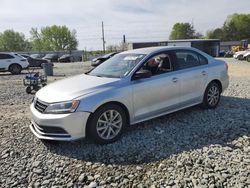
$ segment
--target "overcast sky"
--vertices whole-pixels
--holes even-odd
[[[250,0],[158,0],[75,0],[0,0],[0,32],[9,29],[14,29],[15,31],[22,32],[28,37],[30,37],[29,30],[33,27],[40,28],[44,26],[57,25],[65,25],[71,29],[76,29],[79,42],[79,49],[83,49],[87,48],[89,50],[102,49],[101,32],[101,22],[104,21],[106,45],[117,44],[122,41],[122,35],[125,34],[128,42],[137,41],[157,41],[168,40],[173,24],[177,22],[186,22],[193,23],[195,30],[204,34],[206,31],[222,26],[228,15],[235,13],[250,13]]]

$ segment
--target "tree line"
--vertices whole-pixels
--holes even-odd
[[[76,36],[76,31],[74,30],[70,31],[66,26],[60,26],[52,25],[54,26],[50,26],[44,27],[39,30],[36,28],[32,28],[30,32],[31,36],[29,40],[25,38],[25,36],[23,33],[17,32],[13,30],[5,30],[4,32],[0,33],[0,51],[65,51],[76,50],[78,45],[78,42]]]
[[[214,30],[207,31],[206,35],[202,35],[201,33],[195,31],[194,27],[192,24],[188,23],[176,23],[173,27],[169,38],[172,40],[185,39],[219,39],[222,41],[236,41],[246,39],[250,41],[250,14],[235,14],[228,16],[222,27],[214,29]]]
[[[29,40],[26,39],[23,33],[17,32],[13,30],[6,30],[0,34],[0,51],[68,51],[77,49],[78,42],[75,30],[71,30],[65,26],[60,26],[55,25],[51,26],[44,27],[39,30],[36,28],[32,28],[30,32],[31,36]],[[227,17],[222,27],[213,30],[207,31],[205,35],[200,33],[195,30],[193,25],[189,23],[176,23],[173,27],[171,33],[169,37],[170,40],[193,39],[219,39],[222,41],[228,41],[241,40],[246,39],[250,41],[250,14],[234,14]],[[120,45],[117,45],[118,46],[120,50]]]

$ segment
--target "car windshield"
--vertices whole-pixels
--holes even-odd
[[[36,54],[32,54],[33,55],[29,55],[31,56],[29,57],[36,58],[40,55]]]
[[[52,58],[56,56],[55,54],[48,54],[44,57],[47,58]]]
[[[69,54],[64,54],[66,55],[62,55],[61,58],[64,58],[72,56]]]
[[[28,56],[27,55],[15,54],[16,55],[19,57],[24,58],[28,58]]]
[[[117,54],[100,65],[98,66],[90,72],[87,74],[94,76],[103,77],[107,77],[120,78],[126,76],[145,56],[144,54]]]

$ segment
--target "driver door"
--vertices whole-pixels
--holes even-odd
[[[157,72],[148,78],[144,78],[130,81],[132,82],[133,101],[134,107],[134,121],[137,122],[144,120],[149,119],[156,116],[162,115],[173,110],[178,107],[180,100],[180,84],[176,75],[175,74],[174,67],[172,63],[172,59],[170,55],[166,53],[162,53],[152,57],[152,58],[159,57],[164,57],[168,58],[169,64],[169,70]],[[147,63],[151,60],[149,58],[149,61],[145,62],[144,67],[147,67]]]

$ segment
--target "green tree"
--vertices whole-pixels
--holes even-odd
[[[26,51],[30,49],[31,48],[30,44],[25,38],[25,37],[23,33],[16,32],[13,30],[6,30],[2,33],[0,33],[0,50],[3,51]]]
[[[187,39],[189,39],[196,38],[195,31],[193,27],[190,23],[177,23],[173,26],[169,39],[170,37],[170,40]]]
[[[206,38],[211,39],[222,39],[220,40],[224,39],[225,35],[224,37],[224,33],[223,29],[219,28],[218,28],[214,30],[212,30],[207,32],[206,37]]]
[[[206,37],[211,39],[212,38],[217,38],[222,40],[223,41],[230,41],[246,39],[250,40],[250,14],[234,14],[229,16],[228,16],[222,27],[211,31],[208,31]]]
[[[32,45],[33,50],[39,50],[37,51],[46,50],[50,51],[69,50],[73,50],[77,49],[78,43],[76,36],[76,31],[74,30],[70,31],[66,26],[60,26],[52,25],[54,26],[41,28],[41,29],[40,33],[37,28],[32,28],[30,32],[31,33],[31,37]]]
[[[234,14],[230,16],[229,15],[223,26],[223,29],[225,33],[225,39],[230,41],[235,40],[250,39],[250,14]]]

